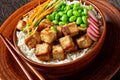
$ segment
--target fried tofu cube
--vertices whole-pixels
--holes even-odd
[[[40,35],[40,33],[36,31],[35,33],[29,36],[25,39],[25,43],[29,49],[35,48],[37,46],[35,45],[41,42]]]
[[[86,35],[85,35],[81,37],[77,39],[76,38],[77,45],[80,46],[78,47],[82,49],[83,48],[87,48],[91,46],[93,41]]]
[[[57,35],[56,31],[52,30],[48,28],[46,28],[42,30],[40,34],[41,39],[42,41],[47,43],[51,43],[57,39]]]
[[[59,39],[59,41],[63,49],[67,52],[69,52],[77,50],[77,48],[74,43],[71,37],[69,35],[64,37],[63,37]]]
[[[16,28],[19,30],[21,30],[26,26],[26,22],[22,20],[20,20],[17,25]]]
[[[60,26],[56,26],[57,30],[58,30],[57,35],[59,37],[61,37],[63,35],[62,31],[62,27]]]
[[[79,32],[80,34],[84,34],[86,29],[82,27],[78,26]]]
[[[40,23],[37,30],[40,31],[44,29],[44,28],[48,28],[52,26],[53,24],[50,20],[46,19],[43,19]]]
[[[75,22],[67,24],[62,27],[63,34],[66,35],[74,36],[78,34],[79,32],[79,30]]]
[[[50,45],[46,43],[41,43],[43,44],[38,44],[36,45],[35,54],[38,59],[43,61],[47,61],[51,59],[50,58],[51,46]]]
[[[64,52],[63,48],[59,45],[54,45],[52,48],[52,53],[53,59],[58,60],[63,60],[65,58],[64,53]]]

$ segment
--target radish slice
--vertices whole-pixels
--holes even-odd
[[[87,25],[89,26],[91,30],[95,32],[96,34],[100,34],[99,30],[95,29],[91,24]]]
[[[91,33],[94,37],[99,38],[99,34],[96,34],[89,26],[88,31],[88,33]]]
[[[93,18],[89,16],[89,17],[92,21],[93,22],[97,24],[99,23],[97,22],[93,19]]]
[[[99,30],[98,25],[97,23],[93,22],[91,18],[88,18],[88,23],[89,23],[97,30]]]
[[[99,39],[100,35],[99,31],[94,28],[91,24],[89,24],[87,29],[87,33],[90,38],[94,41],[97,41]],[[95,30],[92,29],[93,27],[94,29]]]
[[[93,41],[97,41],[99,39],[97,38],[92,35],[90,34],[92,33],[87,32],[87,34]]]
[[[89,9],[88,14],[89,16],[93,18],[96,22],[98,22],[97,18],[95,16],[94,12],[90,10]]]
[[[90,17],[89,16],[89,20],[92,22],[97,26],[98,26],[98,22],[96,22]]]

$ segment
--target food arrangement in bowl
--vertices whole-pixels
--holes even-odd
[[[65,73],[65,74],[69,72],[78,70],[83,67],[90,63],[95,57],[99,51],[102,46],[105,36],[106,29],[106,25],[103,14],[101,12],[96,6],[89,2],[79,1],[75,1],[69,2],[71,1],[57,0],[48,0],[42,4],[38,4],[35,8],[31,10],[27,13],[23,15],[21,19],[18,23],[15,31],[17,40],[14,40],[14,42],[17,47],[20,51],[22,55],[22,57],[30,63],[34,65],[36,65],[46,73],[48,72],[49,75],[49,71],[54,68],[56,70],[58,70],[58,72],[51,72],[52,74],[56,73],[58,74]],[[72,68],[74,64],[74,67],[76,64],[77,68],[68,70],[69,71],[63,71],[66,69]],[[62,66],[62,68],[59,67]]]

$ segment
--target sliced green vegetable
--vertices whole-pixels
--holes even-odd
[[[38,27],[40,23],[42,20],[41,18],[35,25],[35,27]]]

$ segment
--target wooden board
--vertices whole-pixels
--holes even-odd
[[[107,33],[106,37],[105,42],[99,54],[94,61],[88,68],[83,71],[76,73],[78,74],[73,74],[73,75],[65,79],[71,79],[71,80],[75,79],[80,80],[97,80],[110,79],[120,68],[120,12],[113,6],[106,1],[102,0],[91,0],[91,2],[93,2],[95,4],[101,9],[105,16],[107,23]],[[12,56],[11,56],[9,52],[1,40],[0,41],[0,79],[3,80],[27,80],[26,76],[24,74],[20,68],[14,60]],[[20,13],[19,15],[15,15],[20,11],[18,10],[10,16],[4,23],[1,27],[0,29],[0,33],[1,33],[5,36],[12,41],[12,34],[14,29],[15,24],[11,27],[8,26],[13,24],[11,23],[17,23],[16,18],[20,18]],[[28,4],[24,6],[21,8],[19,9],[23,9],[23,12],[25,12],[27,7],[29,6],[29,2]],[[34,4],[34,1],[30,2],[30,3]]]

